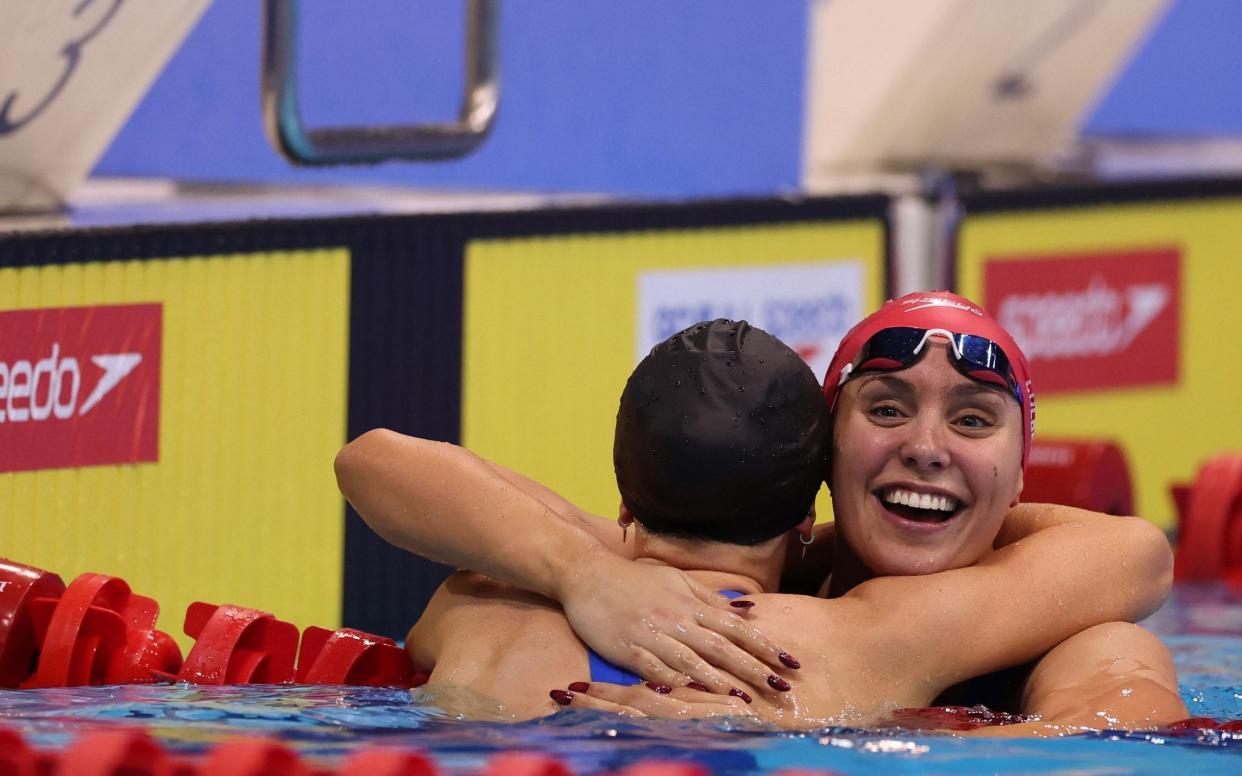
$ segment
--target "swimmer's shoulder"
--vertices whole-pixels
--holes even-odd
[[[544,597],[502,584],[482,574],[471,571],[458,571],[451,575],[439,586],[416,623],[411,628],[406,638],[407,650],[420,670],[428,670],[437,664],[441,656],[463,642],[481,647],[494,642],[499,644],[512,637],[515,630],[527,619],[538,616],[554,618],[560,616],[559,606]]]
[[[521,719],[555,711],[546,691],[589,676],[586,653],[557,605],[541,596],[521,591],[474,572],[456,572],[439,587],[419,621],[410,632],[406,647],[419,670],[428,674],[433,684],[465,688],[501,702]]]

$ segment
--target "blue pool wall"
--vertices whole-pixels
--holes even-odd
[[[390,163],[380,166],[311,170],[295,168],[273,151],[264,138],[258,104],[262,4],[253,0],[215,0],[96,167],[98,175],[155,176],[207,181],[321,182],[536,191],[585,191],[649,197],[712,196],[786,191],[799,187],[808,0],[693,0],[675,3],[652,0],[500,3],[501,110],[493,134],[477,153],[461,161],[430,164]],[[464,2],[369,0],[360,4],[302,0],[302,104],[309,125],[448,119],[455,114],[460,93]],[[1236,31],[1242,28],[1242,4],[1229,0],[1178,0],[1086,122],[1086,135],[1242,135],[1242,46],[1236,45]]]

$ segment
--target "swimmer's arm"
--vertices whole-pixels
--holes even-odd
[[[1008,510],[994,542],[994,548],[998,549],[1054,526],[1085,519],[1093,519],[1107,520],[1110,516],[1104,514],[1056,504],[1032,503],[1019,503]]]
[[[1075,525],[1086,531],[1099,531],[1099,541],[1108,541],[1107,536],[1120,533],[1131,542],[1116,545],[1117,553],[1132,553],[1138,557],[1148,559],[1150,574],[1129,575],[1130,593],[1137,615],[1118,619],[1132,622],[1145,617],[1159,608],[1168,597],[1172,583],[1172,552],[1164,533],[1148,521],[1136,517],[1114,516],[1056,504],[1024,503],[1012,507],[1006,517],[994,546],[998,549],[1038,535],[1042,531],[1064,525]],[[1097,541],[1087,537],[1082,541]]]
[[[611,550],[588,528],[592,519],[579,509],[567,519],[547,504],[518,487],[482,459],[460,446],[407,436],[379,428],[364,434],[337,453],[335,467],[339,488],[370,528],[388,542],[427,559],[459,568],[476,570],[509,585],[555,598],[565,564],[563,560]]]
[[[964,733],[977,736],[1055,736],[1102,729],[1149,730],[1188,717],[1188,711],[1180,696],[1175,668],[1169,650],[1156,636],[1136,625],[1115,622],[1092,627],[1061,643],[1038,662],[1024,686],[1021,713],[1038,719],[1019,724],[985,728]]]
[[[569,522],[582,529],[609,549],[625,557],[630,557],[630,545],[626,546],[618,540],[619,534],[614,523],[580,508],[549,488],[516,471],[495,462],[479,459],[484,461],[494,472],[518,489],[547,506],[556,517]]]
[[[419,439],[380,429],[365,433],[338,453],[335,464],[339,488],[374,532],[392,544],[434,561],[479,572],[496,580],[559,601],[578,636],[607,659],[653,681],[681,685],[690,677],[726,693],[733,682],[713,666],[762,685],[784,650],[751,627],[730,606],[727,599],[675,569],[636,563],[618,554],[633,547],[633,541],[622,547],[615,524],[603,540],[595,538],[580,521],[562,519],[551,507],[516,486],[479,457],[455,445]]]
[[[989,554],[973,566],[917,577],[889,577],[870,580],[849,593],[871,604],[877,623],[902,650],[877,650],[873,658],[885,664],[873,667],[900,676],[912,674],[932,684],[933,695],[956,682],[1033,660],[1076,633],[1105,622],[1139,620],[1160,606],[1172,582],[1172,552],[1161,530],[1139,518],[1118,518],[1060,506],[1046,507],[1048,526]]]

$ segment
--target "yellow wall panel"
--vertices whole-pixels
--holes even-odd
[[[1238,318],[1237,288],[1242,287],[1242,202],[1235,200],[1205,200],[1083,207],[1021,213],[990,214],[966,218],[960,238],[959,282],[963,294],[982,300],[984,263],[1016,256],[1174,247],[1181,251],[1181,326],[1178,383],[1166,386],[1098,390],[1040,396],[1038,372],[1034,376],[1038,400],[1037,437],[1111,437],[1122,443],[1130,463],[1138,513],[1164,526],[1171,525],[1175,512],[1167,490],[1170,482],[1190,482],[1203,459],[1217,451],[1242,449],[1242,407],[1237,398],[1236,365],[1242,361],[1242,341],[1235,336]]]
[[[463,444],[482,455],[533,477],[589,511],[606,516],[615,515],[619,504],[612,467],[613,428],[619,396],[635,363],[639,274],[649,270],[764,266],[837,259],[859,260],[863,266],[864,305],[873,310],[884,298],[884,233],[879,220],[679,231],[594,234],[471,242],[466,253],[462,433]],[[832,513],[823,493],[817,506],[822,517]]]
[[[337,626],[340,615],[343,543],[343,504],[332,476],[331,463],[346,434],[349,279],[348,251],[320,250],[0,269],[0,310],[148,302],[163,304],[162,364],[158,463],[0,474],[0,555],[57,572],[67,581],[86,570],[123,576],[137,592],[155,597],[162,606],[160,627],[177,636],[184,649],[191,641],[180,633],[186,606],[194,599],[262,608],[299,625]]]

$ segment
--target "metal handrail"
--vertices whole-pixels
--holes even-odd
[[[349,163],[375,163],[391,159],[438,160],[457,158],[468,154],[484,140],[494,123],[499,99],[499,80],[496,50],[496,0],[469,0],[467,13],[466,88],[457,121],[399,125],[309,128],[304,125],[297,98],[297,57],[298,0],[266,0],[262,78],[262,101],[265,130],[272,145],[296,165],[325,165]]]

